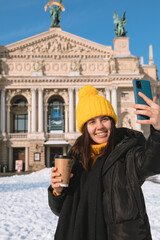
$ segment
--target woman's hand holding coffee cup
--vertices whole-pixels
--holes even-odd
[[[57,168],[55,167],[52,168],[51,179],[51,183],[52,187],[55,191],[57,194],[58,195],[60,195],[63,190],[63,187],[60,186],[60,184],[62,181],[61,177],[60,179],[61,174],[57,172]]]
[[[59,173],[57,172],[57,168],[55,167],[52,168],[51,179],[51,183],[52,187],[58,196],[59,195],[62,193],[64,187],[60,186],[60,185],[62,182],[63,181],[61,177],[61,173]],[[73,175],[71,172],[70,177],[70,178],[74,176]]]

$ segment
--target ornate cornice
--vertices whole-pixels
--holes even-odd
[[[40,86],[44,88],[49,85],[49,88],[55,88],[55,84],[59,86],[65,87],[68,83],[70,85],[74,83],[85,84],[91,83],[100,84],[114,84],[112,83],[122,84],[120,83],[126,84],[126,82],[130,82],[135,78],[139,79],[143,79],[145,75],[141,74],[132,74],[128,75],[122,74],[109,74],[111,75],[97,76],[58,76],[54,77],[40,76],[41,77],[35,76],[28,76],[24,77],[20,76],[9,76],[3,77],[3,78],[0,83],[2,85],[8,86],[10,88],[14,88],[19,86],[17,86],[18,84],[21,89],[23,83],[23,88],[27,88],[33,86],[37,86],[35,85],[40,84]]]

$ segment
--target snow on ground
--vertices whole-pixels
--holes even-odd
[[[53,214],[49,208],[48,204],[48,200],[47,189],[50,183],[50,175],[51,169],[47,168],[40,171],[32,173],[28,175],[18,175],[10,177],[1,177],[0,180],[0,240],[53,240],[56,227],[57,223],[57,217]],[[146,200],[147,210],[149,216],[153,238],[153,240],[160,240],[160,184],[151,182],[152,181],[146,181],[143,186],[144,195]],[[155,182],[160,182],[160,176],[157,176],[154,178]]]

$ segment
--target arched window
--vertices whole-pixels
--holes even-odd
[[[49,132],[58,131],[63,132],[64,130],[64,105],[63,100],[57,98],[53,98],[49,101],[48,118]]]
[[[27,100],[22,96],[17,96],[12,100],[11,111],[11,132],[16,133],[24,133],[28,132],[28,113]]]

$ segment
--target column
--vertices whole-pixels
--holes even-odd
[[[32,132],[31,131],[31,126],[30,128],[31,124],[31,109],[29,104],[28,107],[28,133]]]
[[[63,146],[63,154],[66,155],[67,153],[67,146]]]
[[[47,120],[48,110],[48,104],[45,104],[45,114],[44,112],[45,116],[44,115],[45,119],[45,125],[44,123],[45,127],[45,133],[47,133],[48,119]]]
[[[15,169],[12,169],[16,166],[13,166],[13,156],[12,158],[13,154],[12,148],[13,147],[9,146],[9,153],[8,151],[9,157],[8,155],[9,161],[9,167],[8,165],[9,171],[13,171]]]
[[[112,105],[117,116],[118,118],[117,109],[117,88],[118,87],[114,86],[112,88]]]
[[[69,88],[69,132],[73,132],[74,130],[74,104],[73,95],[73,91],[74,89],[73,88]]]
[[[78,95],[78,91],[79,93],[80,88],[76,88],[76,108],[77,110],[78,99],[79,101]],[[76,117],[75,115],[76,127],[76,132],[78,132],[77,126],[77,122]]]
[[[153,51],[151,43],[149,46],[149,65],[154,65],[153,55]]]
[[[111,99],[110,92],[110,88],[105,88],[106,96],[106,98],[110,103]]]
[[[36,89],[35,88],[31,90],[32,92],[32,132],[35,132],[36,130]]]
[[[28,171],[29,163],[29,155],[28,152],[29,154],[29,149],[27,146],[25,149],[25,171]]]
[[[43,89],[41,88],[39,89],[38,90],[38,132],[43,132]]]
[[[50,164],[50,148],[51,147],[47,146],[47,167],[51,167]]]
[[[69,132],[68,131],[68,106],[65,105],[65,133]]]
[[[5,133],[5,90],[2,90],[1,93],[1,130],[2,134]]]
[[[10,131],[10,105],[7,105],[7,132],[9,135]]]

